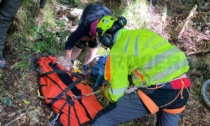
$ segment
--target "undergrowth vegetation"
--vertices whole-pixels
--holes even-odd
[[[59,28],[60,26],[60,31],[58,32],[54,32],[54,29],[51,28],[49,24],[50,23],[44,22],[40,27],[39,25],[34,28],[34,33],[33,35],[34,41],[32,49],[38,53],[42,53],[47,52],[50,54],[54,55],[54,56],[59,52],[64,49],[64,43],[66,42],[66,38],[68,34],[68,33],[65,29],[64,22],[62,21],[57,20],[56,23]]]
[[[64,53],[64,47],[67,37],[69,34],[69,32],[65,30],[65,28],[64,21],[62,20],[55,19],[55,15],[54,8],[51,8],[58,3],[54,0],[50,1],[47,1],[47,3],[43,9],[40,9],[39,6],[35,0],[33,1],[34,0],[30,1],[24,1],[23,5],[19,12],[18,12],[16,20],[13,27],[17,27],[18,31],[17,31],[10,36],[8,41],[10,42],[6,45],[8,45],[10,49],[16,51],[15,55],[17,55],[18,59],[15,66],[25,71],[29,68],[31,68],[29,63],[28,65],[28,59],[32,58],[33,59],[35,55],[30,55],[33,54],[39,55],[44,53],[48,53],[55,56],[56,55],[62,54],[63,51]],[[60,29],[56,31],[56,28]]]
[[[133,2],[128,6],[126,6],[125,11],[122,13],[123,17],[124,15],[128,21],[128,28],[130,27],[131,29],[142,28],[148,28],[149,24],[150,20],[151,22],[150,8],[148,7],[148,3],[146,1],[142,0],[137,0]]]
[[[3,78],[3,74],[11,74],[9,80],[5,77],[3,81],[0,81],[0,89],[1,91],[0,96],[0,100],[4,105],[13,106],[21,101],[16,99],[21,99],[14,95],[20,93],[13,90],[16,83],[20,84],[19,88],[23,90],[30,84],[34,82],[29,82],[30,79],[36,78],[34,63],[35,58],[36,58],[44,53],[47,53],[55,56],[60,55],[64,52],[64,47],[66,39],[69,34],[65,29],[64,25],[64,21],[55,19],[55,13],[53,7],[58,3],[54,0],[47,1],[47,3],[43,9],[40,9],[37,0],[24,0],[23,4],[19,9],[14,20],[13,21],[8,34],[7,41],[5,46],[6,60],[9,64],[9,68],[4,71],[0,71],[1,78]],[[24,99],[23,103],[28,103],[28,101]],[[16,80],[11,79],[15,76]],[[59,31],[56,31],[56,28],[59,28]]]

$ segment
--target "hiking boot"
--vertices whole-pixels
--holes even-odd
[[[6,63],[4,59],[2,58],[0,58],[0,68],[6,68]]]
[[[46,0],[40,0],[40,4],[39,2],[40,6],[40,8],[43,8],[45,6],[46,2]]]

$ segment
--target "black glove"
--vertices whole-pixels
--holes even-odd
[[[82,73],[85,77],[86,76],[89,74],[89,64],[85,65],[83,65]]]

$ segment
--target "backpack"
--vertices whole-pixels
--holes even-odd
[[[41,90],[42,96],[45,100],[46,103],[52,108],[56,115],[52,122],[50,122],[50,126],[54,125],[57,120],[59,120],[63,126],[83,126],[90,125],[91,120],[96,116],[97,112],[99,112],[103,108],[96,98],[89,85],[86,85],[82,83],[83,79],[76,73],[71,72],[66,70],[65,69],[64,67],[56,63],[56,57],[50,56],[46,57],[43,57],[39,58],[36,62],[38,66],[37,68],[39,72],[40,92]]]
[[[106,61],[108,57],[108,55],[104,56],[99,56],[95,58],[96,61],[94,65],[92,66],[91,71],[91,75],[94,82],[95,82],[93,86],[93,89],[97,89],[98,87],[104,83],[108,83],[104,78],[104,73]]]

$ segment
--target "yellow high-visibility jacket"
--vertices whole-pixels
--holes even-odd
[[[180,76],[189,70],[188,62],[185,55],[181,50],[176,47],[172,45],[165,39],[156,33],[155,33],[150,30],[145,29],[131,30],[121,29],[116,33],[115,38],[115,43],[111,49],[105,68],[105,79],[110,83],[110,87],[105,90],[104,94],[106,98],[110,101],[114,102],[118,100],[122,95],[123,97],[125,90],[129,87],[128,75],[131,75],[133,82],[135,86],[147,86],[154,85],[159,83],[168,82]]]

